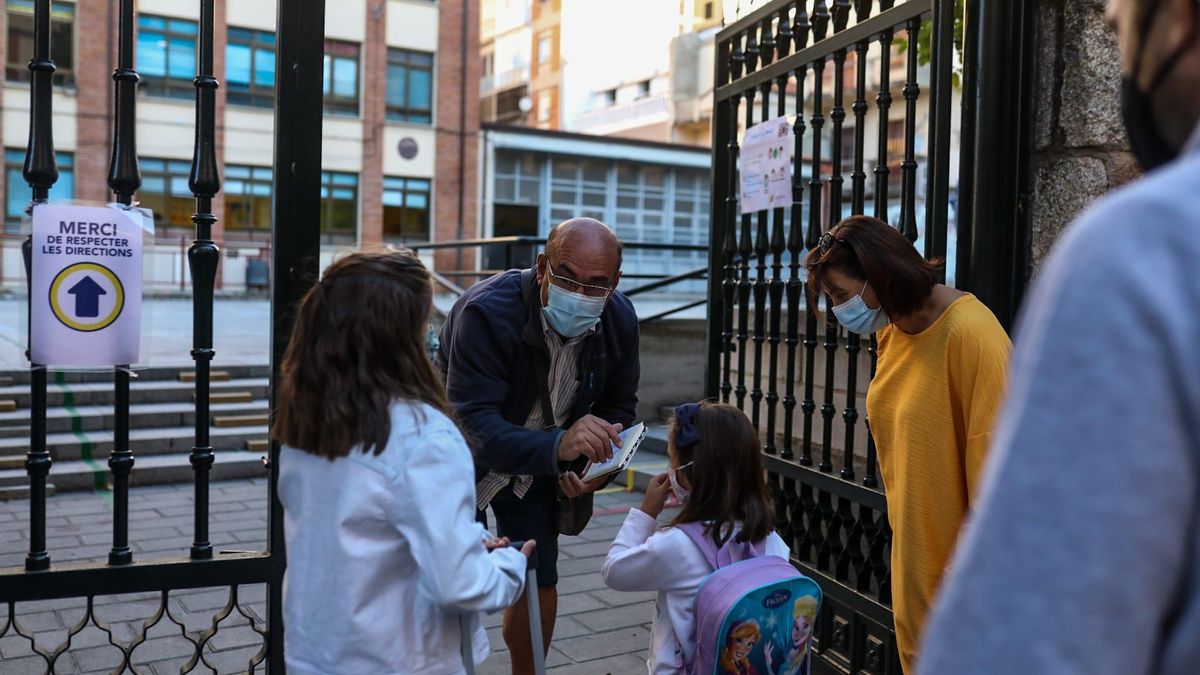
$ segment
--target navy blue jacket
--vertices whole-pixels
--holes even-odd
[[[513,475],[558,476],[557,447],[564,430],[529,430],[524,425],[539,397],[532,359],[542,359],[548,373],[549,354],[541,321],[540,293],[533,270],[510,270],[471,287],[453,306],[442,327],[438,359],[457,418],[474,452],[478,477],[491,470]],[[613,294],[595,331],[586,339],[581,351],[578,377],[581,384],[576,404],[567,420],[567,427],[587,413],[628,428],[634,420],[640,371],[638,321],[631,302],[619,292]]]

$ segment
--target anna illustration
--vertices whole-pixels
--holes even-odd
[[[751,618],[733,623],[725,642],[719,661],[721,672],[727,675],[759,675],[749,660],[754,647],[761,640],[761,633],[757,622]]]
[[[806,673],[804,669],[807,659],[809,642],[813,633],[815,620],[818,608],[817,598],[810,596],[802,596],[795,601],[793,608],[793,620],[791,634],[791,645],[784,655],[784,661],[779,664],[779,670],[774,670],[772,653],[776,647],[771,641],[767,641],[764,652],[765,662],[769,675],[800,675]]]

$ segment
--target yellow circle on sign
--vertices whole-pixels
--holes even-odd
[[[109,269],[101,265],[89,262],[71,265],[59,272],[52,282],[49,293],[49,299],[52,310],[57,319],[65,325],[75,330],[83,332],[92,332],[100,330],[109,326],[118,318],[123,308],[124,300],[124,294],[123,287],[118,277]],[[83,323],[72,318],[60,305],[58,298],[58,291],[67,278],[73,273],[88,271],[95,272],[108,279],[114,288],[116,294],[113,308],[107,316],[93,323]]]

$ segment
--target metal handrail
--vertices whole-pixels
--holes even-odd
[[[488,246],[504,246],[505,266],[510,269],[513,264],[513,246],[545,246],[546,238],[521,235],[509,236],[416,244],[409,246],[413,251],[432,250],[460,250],[468,248],[482,248]],[[705,266],[674,275],[636,274],[622,275],[627,279],[654,279],[649,283],[638,286],[624,293],[628,297],[632,297],[669,286],[678,282],[705,278],[709,269]],[[478,270],[448,270],[439,272],[431,271],[431,276],[436,284],[459,298],[467,291],[453,279],[476,277],[483,279],[502,273],[506,270],[482,269]],[[632,250],[661,250],[685,252],[708,252],[707,246],[692,244],[678,244],[655,242],[629,242],[623,244],[624,248]],[[707,304],[707,298],[702,298],[639,320],[640,325],[670,316],[686,310]]]

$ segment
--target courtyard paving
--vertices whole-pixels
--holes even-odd
[[[609,546],[629,508],[640,502],[641,494],[618,491],[596,496],[596,514],[582,536],[561,538],[559,619],[547,664],[549,672],[564,675],[624,675],[644,672],[654,598],[652,593],[621,593],[605,588],[599,572]],[[130,542],[137,561],[186,556],[191,542],[193,491],[190,484],[135,488],[130,494]],[[47,504],[48,547],[54,563],[105,562],[111,541],[112,505],[105,493],[68,493],[49,497]],[[267,483],[262,479],[213,483],[211,490],[211,538],[217,553],[264,550],[267,537]],[[239,588],[237,607],[221,624],[204,650],[204,661],[194,672],[244,673],[251,657],[261,648],[262,640],[250,625],[253,620],[260,629],[266,614],[264,586]],[[38,648],[52,652],[86,614],[86,602],[81,598],[46,602],[17,603],[17,620],[32,635]],[[133,651],[132,665],[138,673],[179,673],[194,650],[177,625],[165,617],[146,632],[147,639]],[[96,597],[94,615],[111,629],[111,641],[127,645],[141,633],[143,622],[157,612],[162,598],[153,593]],[[110,636],[92,623],[71,638],[71,647],[55,662],[55,673],[109,673],[122,664],[121,651],[110,644]],[[227,587],[170,592],[168,599],[170,616],[184,625],[190,636],[211,626],[214,618],[231,599]],[[28,501],[0,502],[0,567],[20,567],[27,550]],[[45,672],[45,661],[34,653],[29,641],[10,630],[0,641],[0,672],[13,675]],[[480,675],[497,675],[509,672],[507,653],[499,633],[500,613],[486,617],[493,653],[480,670]]]

